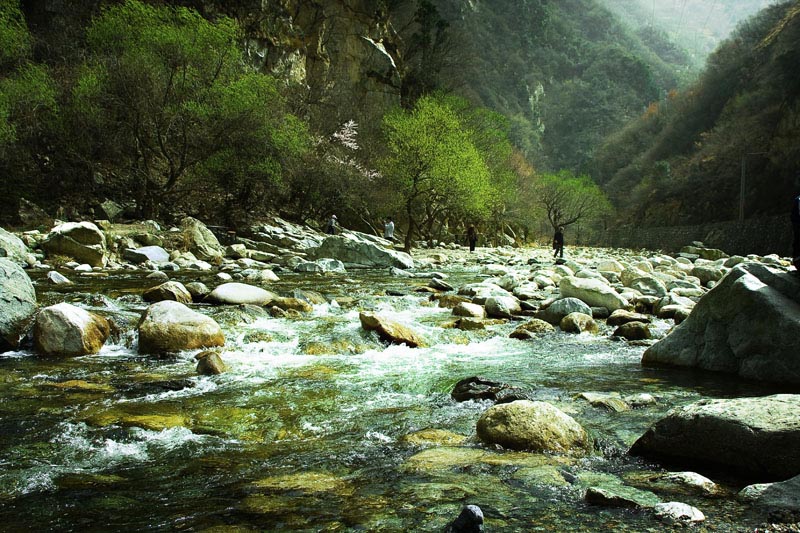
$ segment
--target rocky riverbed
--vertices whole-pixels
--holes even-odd
[[[677,257],[643,251],[567,248],[568,260],[555,264],[548,250],[532,248],[480,248],[474,253],[451,243],[403,254],[382,238],[347,231],[332,237],[276,219],[224,243],[197,220],[187,219],[180,227],[163,229],[154,224],[62,223],[48,232],[0,233],[2,281],[0,441],[2,516],[11,529],[193,529],[441,531],[467,503],[481,506],[487,530],[659,530],[663,523],[703,522],[716,531],[750,531],[768,521],[794,522],[798,513],[795,450],[800,449],[797,335],[800,324],[800,280],[779,257],[730,257],[697,243]]]

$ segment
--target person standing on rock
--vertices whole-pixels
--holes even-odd
[[[563,258],[564,237],[563,233],[564,227],[560,225],[556,230],[553,240],[554,258],[558,257]]]
[[[384,227],[384,238],[391,241],[394,241],[394,233],[395,225],[392,218],[390,216],[386,221]]]
[[[337,224],[338,224],[337,216],[334,213],[329,220],[326,226],[326,233],[332,235],[336,233]]]
[[[470,225],[468,229],[466,235],[470,251],[474,253],[478,237],[477,232],[474,226]]]

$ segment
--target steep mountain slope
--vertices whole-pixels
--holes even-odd
[[[376,135],[382,113],[401,102],[406,104],[421,93],[440,88],[458,92],[472,101],[508,116],[511,122],[514,141],[539,168],[584,170],[597,144],[669,90],[679,86],[686,77],[689,59],[679,53],[663,54],[664,43],[647,42],[624,25],[597,0],[472,0],[468,2],[457,0],[239,0],[228,2],[201,0],[153,1],[158,4],[178,4],[191,7],[212,18],[222,13],[234,17],[245,28],[247,53],[255,64],[285,80],[296,112],[308,118],[317,130],[329,133],[351,119],[358,122],[365,140]],[[40,40],[42,53],[64,57],[68,47],[77,51],[81,29],[105,2],[92,0],[77,11],[53,0],[34,0],[25,3],[26,14]]]
[[[643,0],[601,0],[603,4],[610,9],[646,39],[648,34],[663,32],[669,39],[691,55],[692,61],[701,66],[710,53],[714,51],[720,43],[730,35],[738,23],[770,5],[775,4],[779,0],[667,0],[663,1]]]
[[[743,204],[745,216],[779,213],[789,210],[789,199],[796,191],[800,158],[800,71],[800,2],[795,0],[770,7],[745,23],[709,58],[707,67],[697,83],[681,93],[675,92],[611,138],[598,152],[593,164],[593,175],[606,189],[631,222],[657,224],[736,219]],[[739,195],[744,184],[744,197]]]
[[[456,61],[451,61],[444,77],[450,87],[475,102],[501,112],[511,119],[513,139],[538,168],[585,171],[595,147],[605,136],[619,128],[667,91],[679,86],[688,74],[689,59],[677,52],[672,58],[659,56],[652,46],[631,31],[596,0],[565,0],[557,2],[542,0],[518,0],[457,2],[452,0],[440,0],[437,4],[443,16],[451,25]]]

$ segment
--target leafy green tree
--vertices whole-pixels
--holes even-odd
[[[433,96],[422,97],[411,110],[397,109],[384,117],[384,129],[388,153],[380,162],[380,168],[390,187],[395,188],[397,200],[406,217],[405,249],[410,251],[414,237],[419,233],[421,224],[426,220],[441,219],[448,210],[455,210],[462,214],[482,217],[488,215],[488,208],[497,192],[492,184],[489,166],[477,145],[473,134],[445,98]]]
[[[45,155],[47,140],[46,129],[50,126],[57,113],[56,87],[46,67],[33,63],[30,59],[32,41],[17,0],[0,0],[0,172],[3,176],[0,187],[0,195],[5,199],[0,210],[0,218],[13,218],[19,197],[31,194],[35,180],[30,179],[38,168],[47,164],[49,159]]]
[[[305,150],[308,138],[304,125],[286,111],[275,80],[247,69],[242,58],[240,30],[234,21],[223,17],[212,23],[187,8],[150,6],[135,0],[107,8],[90,26],[86,37],[91,57],[79,75],[74,91],[74,120],[90,133],[84,137],[93,145],[83,148],[96,151],[86,159],[100,163],[107,174],[126,176],[121,188],[136,197],[142,217],[156,217],[160,202],[193,193],[193,199],[231,208],[235,203],[245,212],[255,206],[239,202],[279,201],[286,164]]]
[[[10,143],[18,139],[19,128],[28,129],[46,111],[55,109],[55,90],[49,75],[45,68],[30,62],[31,39],[17,0],[0,0],[0,144]]]
[[[554,229],[560,226],[567,226],[599,217],[610,212],[610,204],[601,189],[586,175],[575,175],[569,171],[563,170],[555,174],[546,174],[539,176],[539,182],[536,189],[538,197],[538,206]]]

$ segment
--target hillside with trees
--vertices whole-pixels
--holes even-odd
[[[718,116],[732,116],[777,97],[768,89],[757,91],[759,96],[726,104],[746,83],[739,69],[764,68],[766,86],[775,66],[794,59],[787,38],[793,19],[767,45],[758,45],[767,27],[776,28],[782,20],[777,7],[740,31],[732,41],[759,51],[746,56],[724,48],[711,57],[711,67],[696,89],[687,89],[694,73],[691,58],[667,38],[643,35],[598,0],[519,0],[458,2],[454,0],[196,1],[95,0],[68,7],[46,0],[1,0],[0,5],[0,169],[2,173],[0,222],[17,225],[23,200],[32,201],[52,217],[105,218],[109,203],[126,218],[155,218],[169,223],[187,214],[230,228],[242,227],[268,213],[277,212],[291,220],[317,224],[335,211],[346,226],[371,231],[387,216],[395,216],[407,247],[416,239],[452,238],[474,223],[486,234],[524,236],[563,224],[591,224],[598,217],[611,218],[606,193],[632,216],[619,191],[637,190],[636,208],[650,216],[646,199],[656,181],[664,192],[686,182],[683,158],[702,132],[706,143]],[[776,143],[792,143],[785,104],[757,108],[777,121]],[[566,205],[548,205],[542,198],[557,198]],[[747,151],[768,151],[760,144]],[[580,205],[577,218],[567,213]],[[762,209],[756,197],[750,207]]]
[[[739,23],[780,0],[670,0],[664,1],[642,0],[602,0],[603,5],[607,7],[623,20],[645,41],[659,41],[663,44],[665,52],[672,54],[676,48],[688,56],[694,66],[702,67],[706,59],[734,30]]]
[[[800,155],[800,77],[796,68],[800,61],[800,4],[792,1],[772,6],[746,22],[709,58],[707,67],[697,82],[684,90],[672,92],[663,100],[650,106],[639,118],[611,137],[595,156],[593,176],[609,194],[628,222],[661,225],[737,219],[741,205],[745,217],[789,211],[789,197],[796,193]],[[739,196],[744,184],[744,197]]]

